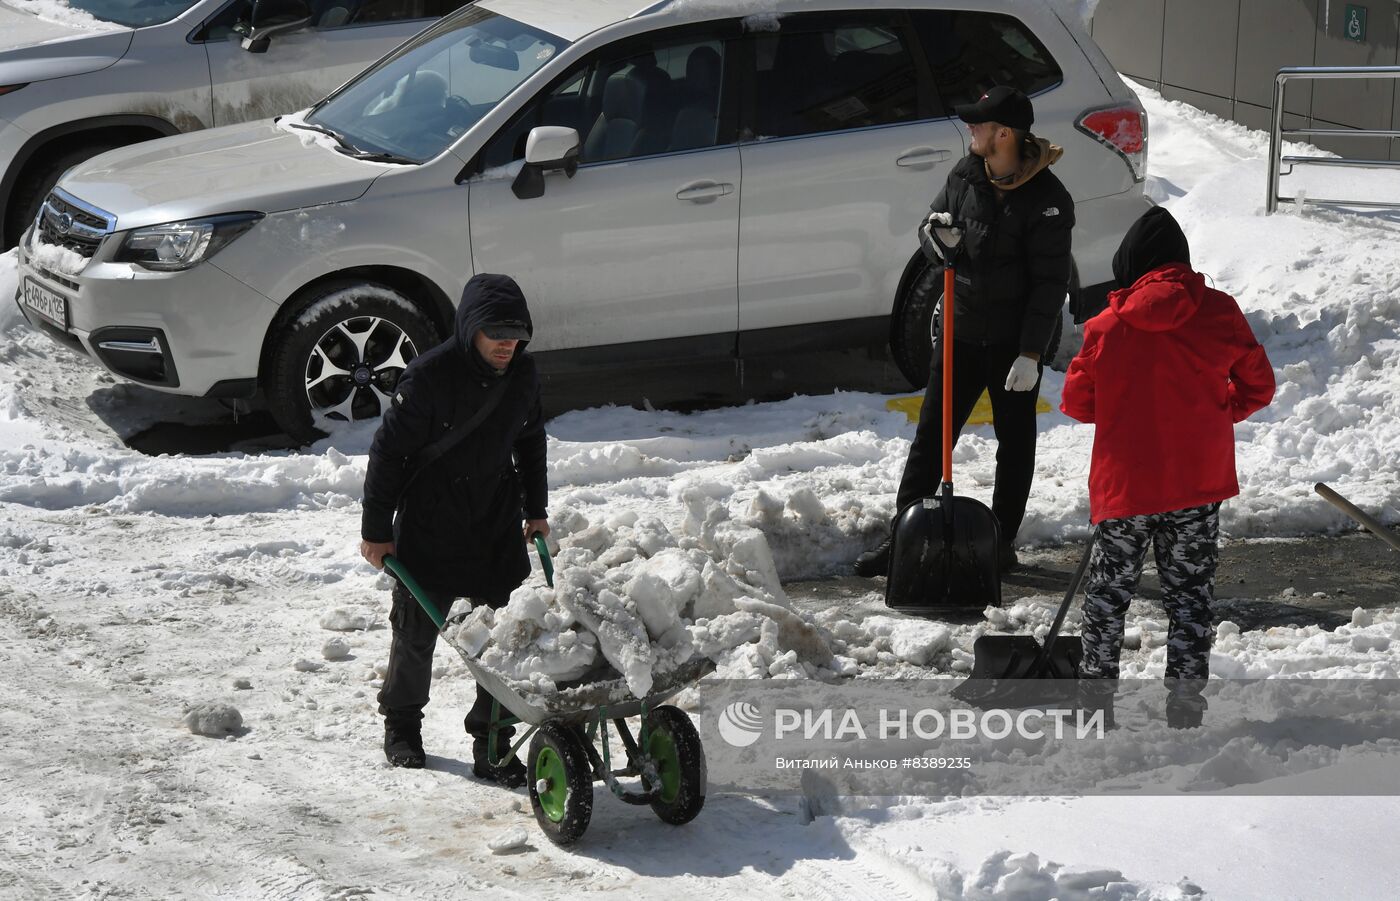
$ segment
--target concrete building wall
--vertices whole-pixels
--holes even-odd
[[[1120,72],[1161,92],[1165,98],[1184,101],[1252,128],[1269,128],[1275,73],[1284,66],[1400,66],[1400,0],[1366,0],[1350,3],[1333,0],[1100,0],[1092,24],[1092,35]],[[1285,96],[1285,127],[1343,127],[1400,130],[1400,94],[1396,80],[1290,81]],[[1400,139],[1319,139],[1314,144],[1345,156],[1400,160]],[[1364,13],[1367,24],[1364,40],[1351,40],[1344,32],[1350,6]]]

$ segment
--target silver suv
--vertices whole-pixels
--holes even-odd
[[[463,5],[462,0],[67,0],[67,4],[0,0],[0,237],[0,249],[12,247],[35,216],[45,195],[65,170],[106,150],[164,136],[269,117],[306,107],[441,16]]]
[[[319,417],[350,420],[377,416],[407,361],[445,335],[461,288],[476,271],[514,275],[530,299],[544,369],[887,343],[911,384],[926,381],[930,315],[941,289],[919,253],[915,229],[968,139],[950,109],[997,84],[1014,84],[1035,97],[1037,133],[1066,148],[1056,173],[1076,199],[1075,281],[1070,302],[1082,315],[1102,300],[1119,237],[1142,210],[1147,126],[1142,108],[1077,22],[1064,21],[1049,5],[971,0],[895,0],[879,6],[836,0],[777,1],[773,14],[738,16],[727,2],[483,0],[441,21],[302,114],[114,151],[76,168],[55,188],[21,247],[19,302],[30,322],[129,380],[180,393],[237,399],[261,393],[288,434],[307,439]]]

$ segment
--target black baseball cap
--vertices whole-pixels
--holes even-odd
[[[491,340],[519,340],[528,341],[531,337],[531,331],[525,322],[517,320],[509,320],[507,321],[486,323],[482,325],[482,332]]]
[[[991,122],[1022,131],[1028,131],[1033,123],[1034,116],[1031,102],[1023,92],[1010,86],[995,86],[982,95],[980,99],[974,103],[954,106],[954,111],[961,120],[970,124]]]

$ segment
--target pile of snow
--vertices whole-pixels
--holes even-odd
[[[689,513],[676,535],[660,520],[624,513],[594,525],[582,515],[565,510],[556,514],[556,535],[562,548],[555,561],[555,586],[551,589],[533,581],[514,592],[507,606],[500,611],[478,606],[449,629],[448,638],[485,666],[525,691],[552,693],[559,682],[579,679],[604,660],[622,676],[633,696],[646,697],[657,678],[701,655],[715,662],[719,675],[732,678],[833,678],[855,670],[854,660],[834,656],[829,637],[811,618],[794,611],[783,590],[765,540],[759,531],[732,523],[720,499],[729,492],[722,485],[685,491]],[[459,605],[450,616],[464,613]]]

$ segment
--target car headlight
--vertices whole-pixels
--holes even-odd
[[[233,213],[135,229],[128,233],[114,257],[115,262],[134,263],[148,269],[159,271],[176,271],[188,269],[213,256],[263,218],[262,213]]]

